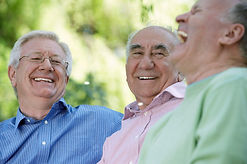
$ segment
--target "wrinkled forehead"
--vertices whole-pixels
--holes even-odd
[[[26,54],[34,52],[48,52],[52,54],[61,55],[59,56],[65,57],[65,54],[61,46],[54,40],[47,38],[41,37],[37,37],[28,40],[22,44],[21,49],[21,54]]]
[[[155,45],[160,44],[170,45],[171,46],[175,44],[175,42],[177,39],[171,32],[161,28],[153,27],[151,28],[146,28],[140,31],[133,37],[131,41],[131,45],[133,45],[138,44],[143,46],[147,45],[151,45],[151,44]]]

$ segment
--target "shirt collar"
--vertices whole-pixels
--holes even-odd
[[[51,109],[47,115],[44,119],[48,119],[54,116],[59,112],[63,110],[68,110],[70,112],[68,109],[68,106],[65,101],[64,98],[61,98],[60,100],[53,104],[52,108]],[[16,130],[22,121],[23,120],[29,120],[26,122],[34,122],[38,120],[36,120],[26,116],[21,112],[20,108],[19,106],[17,113],[15,123],[15,128]]]
[[[184,98],[186,90],[187,83],[186,85],[185,81],[181,81],[181,82],[174,83],[174,84],[168,87],[163,91],[166,91],[170,93],[170,94],[177,98]]]
[[[15,128],[16,130],[22,120],[26,117],[21,113],[21,112],[19,107],[17,112],[15,124]]]
[[[164,103],[168,101],[172,98],[174,97],[183,99],[185,94],[186,88],[186,84],[183,80],[182,82],[178,82],[171,85],[165,89],[160,93],[156,96],[154,98],[150,104],[144,109],[143,110],[139,110],[137,102],[135,101],[131,103],[125,107],[125,112],[123,120],[127,119],[131,117],[135,116],[135,114],[144,112],[148,110],[154,106],[155,106],[160,103]]]

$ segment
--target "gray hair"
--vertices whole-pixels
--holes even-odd
[[[11,65],[17,68],[19,64],[19,60],[21,53],[21,48],[25,43],[34,38],[46,38],[54,41],[61,47],[64,52],[66,56],[66,61],[68,62],[68,66],[66,70],[67,77],[68,76],[70,76],[72,69],[72,58],[70,50],[67,44],[59,41],[59,39],[57,35],[53,32],[47,31],[42,31],[38,30],[36,31],[32,31],[26,34],[21,37],[15,42],[14,46],[11,51],[10,55],[9,66]]]
[[[243,54],[242,54],[246,59],[247,57],[247,25],[247,1],[245,0],[240,0],[240,2],[230,9],[230,11],[228,17],[232,23],[238,23],[243,25],[245,29],[244,35],[243,36],[239,43],[240,44],[240,48]]]
[[[172,35],[174,36],[174,42],[180,43],[179,42],[179,41],[177,37],[176,31],[173,32],[171,28],[169,27],[166,28],[161,26],[148,26],[139,30],[135,31],[129,35],[126,47],[126,58],[127,60],[130,53],[130,48],[132,39],[136,36],[135,35],[144,29],[149,28],[158,28],[168,32]]]

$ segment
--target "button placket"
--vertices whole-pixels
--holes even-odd
[[[39,153],[41,159],[42,157],[42,162],[44,162],[44,163],[48,160],[49,156],[49,153],[51,145],[50,141],[51,137],[51,123],[50,119],[49,121],[45,119],[45,120],[42,121],[40,125],[39,134],[39,138],[40,148],[38,153]]]

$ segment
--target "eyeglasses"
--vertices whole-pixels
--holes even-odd
[[[49,63],[50,62],[52,66],[61,66],[65,68],[66,70],[68,66],[68,62],[64,60],[59,56],[55,55],[56,56],[46,57],[40,53],[34,53],[32,54],[31,54],[27,56],[23,56],[20,58],[19,59],[20,62],[23,58],[27,57],[25,58],[29,59],[27,60],[33,63],[43,63],[45,59],[49,59]]]

